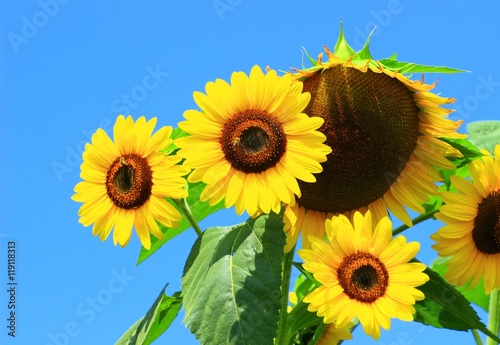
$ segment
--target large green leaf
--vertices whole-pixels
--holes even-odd
[[[196,183],[189,183],[188,188],[189,194],[187,198],[187,202],[190,207],[192,213],[196,220],[200,221],[209,215],[224,207],[224,201],[222,201],[217,204],[212,206],[211,207],[207,201],[200,201],[200,196],[205,186],[205,184],[201,182]],[[159,224],[164,236],[163,240],[159,240],[152,236],[151,241],[151,249],[147,250],[142,246],[141,251],[137,263],[139,264],[148,258],[170,240],[191,227],[189,222],[186,217],[183,217],[177,228],[169,228]],[[172,205],[178,209],[180,208],[172,201],[168,200]]]
[[[500,342],[496,336],[488,330],[468,301],[457,289],[448,283],[437,273],[428,267],[425,272],[431,279],[419,288],[425,295],[424,301],[418,301],[415,305],[416,311],[415,320],[424,324],[440,328],[445,328],[454,330],[465,331],[471,329],[477,329]]]
[[[259,345],[272,344],[277,330],[281,296],[283,250],[285,243],[282,220],[277,214],[263,215],[239,225],[231,227],[216,227],[207,229],[195,243],[187,260],[182,281],[186,324],[202,344],[234,344]]]
[[[493,154],[495,146],[500,143],[500,121],[479,121],[467,124],[467,129],[469,136],[469,140],[476,146],[481,149],[485,149]]]
[[[489,295],[486,295],[485,293],[483,280],[481,280],[474,288],[470,289],[470,284],[465,285],[457,288],[469,301],[481,307],[486,311],[488,311],[489,305]],[[438,257],[438,258],[434,260],[430,267],[442,277],[443,277],[447,270],[448,269],[446,264],[449,260],[449,258],[442,258]]]
[[[116,345],[148,345],[153,343],[158,337],[165,332],[177,316],[182,304],[182,299],[180,296],[180,292],[175,293],[172,297],[165,294],[165,287],[146,314],[129,328],[115,344]]]

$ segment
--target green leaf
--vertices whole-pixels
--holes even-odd
[[[500,143],[500,121],[479,121],[467,124],[467,131],[469,135],[469,140],[476,146],[481,149],[486,149],[492,154],[493,154],[495,146]]]
[[[234,227],[216,227],[207,229],[195,243],[187,260],[182,281],[185,315],[185,323],[199,340],[201,344],[256,344],[261,345],[272,344],[277,332],[281,296],[283,249],[286,241],[281,217],[275,214],[263,215]]]
[[[165,294],[166,285],[160,294],[146,314],[129,328],[115,344],[116,345],[148,345],[152,343],[165,332],[177,316],[182,304],[182,299],[180,296],[180,292],[177,292],[171,297]]]
[[[457,289],[448,283],[434,271],[428,268],[424,271],[431,279],[419,288],[425,295],[425,300],[416,302],[415,306],[416,312],[415,317],[415,321],[439,328],[445,328],[454,330],[465,331],[471,329],[477,329],[500,342],[498,338],[486,328],[469,302]]]
[[[483,156],[483,155],[476,146],[474,146],[468,139],[463,139],[441,138],[441,140],[449,144],[461,152],[463,156],[461,157],[447,157],[456,167],[456,169],[440,169],[439,171],[445,183],[446,190],[452,190],[450,178],[451,176],[456,175],[464,178],[470,176],[468,168],[468,164],[474,160],[479,158]]]
[[[171,135],[171,139],[173,140],[183,137],[190,135],[188,133],[179,128],[174,128]],[[179,148],[172,142],[170,146],[169,146],[163,151],[167,154],[170,154]]]
[[[429,201],[421,205],[425,208],[425,212],[424,214],[437,212],[443,203],[442,198],[438,195],[433,195],[429,196]]]
[[[457,288],[457,290],[463,294],[468,300],[484,309],[486,311],[488,311],[489,305],[489,295],[486,295],[485,293],[483,280],[481,280],[474,288],[470,289],[470,284],[465,285]],[[446,264],[449,260],[449,258],[443,258],[439,257],[434,260],[430,267],[442,277],[444,277],[444,275],[448,269]]]
[[[188,190],[189,194],[187,198],[187,202],[191,209],[193,215],[198,222],[205,218],[209,215],[223,208],[224,208],[224,200],[215,205],[210,206],[207,201],[200,201],[200,195],[205,186],[201,181],[197,183],[188,183]],[[159,224],[159,225],[165,237],[161,241],[152,236],[151,239],[151,249],[148,250],[142,247],[138,258],[137,265],[141,263],[148,258],[170,240],[191,227],[189,222],[186,217],[183,217],[177,228],[169,228]],[[167,199],[173,206],[181,212],[176,204],[171,200]]]
[[[444,66],[439,66],[425,65],[419,64],[400,61],[396,61],[394,58],[395,54],[389,58],[378,60],[382,65],[390,70],[399,72],[403,74],[424,73],[448,73],[446,74],[468,72],[465,70],[457,69]]]

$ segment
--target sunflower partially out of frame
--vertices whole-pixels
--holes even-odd
[[[302,194],[294,205],[290,204],[285,211],[285,224],[287,235],[286,252],[293,248],[302,230],[303,247],[309,248],[308,235],[323,236],[325,219],[338,214],[343,214],[351,218],[353,212],[370,210],[374,219],[379,220],[388,215],[388,209],[408,226],[413,224],[405,207],[420,213],[425,212],[422,203],[428,201],[428,196],[437,193],[436,182],[442,179],[436,168],[453,170],[454,166],[446,157],[460,157],[461,153],[439,138],[464,138],[462,134],[456,132],[462,121],[452,121],[446,118],[451,111],[440,106],[456,101],[451,98],[444,98],[429,92],[436,84],[427,85],[422,81],[413,81],[398,71],[411,68],[411,64],[400,63],[393,59],[377,61],[370,56],[367,42],[364,48],[356,53],[349,47],[341,31],[334,53],[325,47],[328,60],[323,62],[321,53],[311,68],[296,71],[293,75],[294,80],[303,84],[303,91],[311,93],[311,99],[304,111],[309,116],[323,118],[325,123],[318,129],[327,137],[325,142],[332,150],[314,184],[298,183]]]
[[[99,128],[92,137],[92,143],[86,143],[80,177],[84,180],[77,184],[72,199],[83,203],[79,211],[80,221],[85,227],[93,224],[92,233],[104,241],[114,227],[113,239],[115,245],[126,246],[131,238],[132,228],[134,227],[144,248],[150,249],[151,245],[150,233],[160,239],[164,237],[157,221],[168,227],[176,226],[182,215],[164,198],[185,198],[188,192],[183,188],[187,183],[183,176],[190,172],[187,168],[176,164],[182,159],[176,156],[166,156],[161,151],[171,144],[172,127],[163,127],[152,135],[156,122],[156,118],[146,121],[145,117],[140,117],[135,123],[131,116],[126,117],[119,115],[114,126],[114,141],[111,140],[104,130]]]
[[[496,145],[493,157],[486,150],[482,150],[484,157],[475,160],[468,165],[472,180],[470,181],[458,176],[451,176],[451,182],[458,192],[442,192],[441,196],[446,205],[440,207],[440,212],[436,214],[437,218],[446,224],[430,237],[437,243],[432,246],[443,257],[451,257],[447,264],[448,269],[444,277],[454,284],[460,286],[471,282],[470,287],[474,287],[483,277],[485,291],[488,295],[493,289],[500,289],[500,145]]]
[[[424,294],[415,288],[423,284],[430,278],[422,271],[426,268],[423,263],[409,262],[419,250],[419,242],[407,243],[404,236],[392,237],[392,223],[386,216],[374,224],[371,214],[368,210],[364,216],[359,212],[354,213],[352,222],[343,215],[336,216],[325,222],[327,242],[322,237],[310,236],[311,249],[302,249],[297,252],[304,261],[303,268],[312,273],[315,279],[322,284],[306,296],[302,301],[309,303],[308,310],[323,318],[324,323],[333,324],[338,328],[343,328],[357,316],[365,332],[377,340],[380,336],[380,327],[390,330],[390,318],[398,318],[405,321],[413,321],[415,301],[424,299]]]
[[[333,323],[327,325],[323,333],[316,343],[316,345],[336,345],[345,340],[349,340],[353,338],[351,331],[354,325],[350,322],[345,325],[346,326],[340,327],[336,327]]]
[[[298,180],[308,183],[315,182],[315,174],[323,171],[320,163],[325,161],[330,148],[323,144],[325,136],[317,130],[323,123],[323,119],[318,117],[312,118],[302,113],[310,99],[309,93],[302,93],[302,83],[291,84],[291,75],[280,77],[272,70],[264,74],[258,66],[253,66],[249,76],[242,72],[234,72],[231,77],[231,85],[220,79],[206,84],[206,94],[195,92],[193,98],[202,111],[188,110],[183,114],[187,121],[179,122],[179,127],[190,135],[176,140],[175,144],[181,148],[177,154],[185,158],[184,165],[194,169],[187,179],[191,182],[203,181],[206,185],[200,196],[201,201],[208,200],[211,206],[223,199],[226,207],[235,206],[236,212],[241,215],[245,210],[251,217],[261,213],[280,212],[281,202],[294,205],[295,197],[301,196]]]

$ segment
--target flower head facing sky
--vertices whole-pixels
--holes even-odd
[[[175,156],[166,156],[161,151],[171,144],[172,127],[163,127],[153,135],[156,117],[148,121],[142,116],[135,123],[131,116],[125,117],[121,115],[117,118],[114,128],[114,141],[100,128],[92,137],[92,144],[86,144],[80,176],[84,180],[77,184],[72,199],[83,203],[79,211],[80,221],[85,227],[93,224],[92,234],[104,241],[114,227],[113,239],[115,245],[126,246],[129,241],[134,227],[143,246],[147,249],[151,247],[150,233],[159,239],[163,238],[163,234],[156,221],[168,227],[176,226],[182,215],[171,204],[166,201],[164,197],[177,198],[187,197],[187,193],[184,187],[187,182],[183,177],[190,170],[177,164],[182,158]]]
[[[295,205],[288,206],[285,214],[286,230],[288,235],[287,251],[294,245],[301,231],[303,232],[303,246],[308,247],[308,234],[320,236],[324,233],[324,221],[333,215],[342,214],[351,217],[354,212],[370,210],[374,219],[379,220],[388,215],[387,209],[409,226],[413,223],[405,207],[420,213],[425,212],[421,204],[428,200],[428,195],[437,193],[436,181],[441,179],[435,167],[453,170],[454,166],[446,157],[462,155],[455,148],[438,139],[442,137],[458,138],[465,137],[455,132],[461,124],[445,118],[452,110],[441,108],[442,104],[452,103],[454,99],[441,97],[429,92],[434,86],[411,80],[402,74],[388,68],[371,58],[367,46],[357,54],[348,46],[341,33],[334,53],[324,47],[329,60],[323,63],[320,56],[313,67],[305,70],[298,70],[293,79],[303,83],[303,90],[311,94],[311,100],[304,111],[309,116],[322,118],[325,122],[319,129],[327,138],[325,142],[333,150],[322,165],[323,171],[316,175],[317,182],[313,184],[298,183],[302,193]]]
[[[324,144],[325,136],[316,130],[323,124],[323,119],[309,117],[302,112],[310,100],[310,93],[302,93],[302,83],[291,84],[291,75],[279,77],[275,71],[269,71],[265,75],[258,66],[254,66],[249,76],[242,72],[234,72],[231,77],[231,85],[220,79],[206,84],[206,94],[195,92],[193,96],[201,111],[189,110],[184,113],[186,121],[179,123],[179,127],[191,135],[176,140],[176,144],[182,149],[177,153],[185,159],[184,165],[194,168],[188,179],[192,182],[202,181],[207,184],[201,195],[200,200],[207,200],[212,205],[224,199],[226,208],[234,205],[238,214],[247,211],[250,216],[255,216],[261,213],[280,212],[281,202],[293,205],[296,196],[301,195],[297,179],[309,184],[316,180],[314,175],[322,171],[320,163],[326,161],[326,156],[331,150]]]
[[[494,289],[500,289],[500,145],[496,145],[493,157],[486,149],[481,152],[485,155],[469,164],[469,169],[472,178],[471,182],[459,176],[451,176],[451,182],[459,193],[447,192],[440,193],[445,204],[435,216],[446,224],[430,237],[437,242],[433,247],[441,257],[451,257],[447,263],[448,269],[444,276],[452,283],[460,286],[470,282],[473,288],[483,277],[485,292],[489,293]]]
[[[423,272],[425,264],[410,262],[419,250],[419,242],[407,242],[403,236],[392,239],[392,224],[388,218],[382,218],[378,223],[372,224],[372,217],[369,211],[364,216],[359,212],[354,213],[352,223],[343,215],[335,216],[325,224],[326,233],[329,243],[318,237],[310,236],[311,249],[302,249],[297,252],[304,261],[303,267],[312,274],[322,284],[304,298],[304,302],[309,304],[308,310],[317,313],[327,324],[334,323],[336,327],[344,327],[357,316],[366,333],[376,339],[380,337],[380,327],[389,330],[391,317],[412,322],[415,311],[413,306],[415,301],[424,299],[423,293],[415,288],[425,283],[430,278]]]

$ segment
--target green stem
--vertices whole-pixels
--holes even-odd
[[[471,329],[472,334],[477,345],[483,345],[483,343],[479,333],[478,330],[474,329]]]
[[[287,312],[288,302],[289,296],[288,296],[291,274],[292,265],[295,249],[295,245],[291,250],[291,251],[285,254],[283,260],[283,266],[282,293],[280,313],[278,327],[277,336],[276,340],[275,345],[285,345],[284,342],[286,338],[287,324],[288,310]]]
[[[202,236],[202,231],[193,215],[185,197],[182,199],[173,199],[174,201],[178,206],[186,217],[193,228],[199,237]]]
[[[326,324],[322,323],[317,327],[317,328],[312,339],[311,340],[308,345],[316,345],[319,339],[320,339],[324,332],[327,326]]]
[[[488,329],[494,334],[498,336],[499,335],[500,327],[500,289],[494,289],[490,294],[489,299],[490,297],[489,304],[489,310],[488,308],[489,316]],[[494,345],[498,344],[496,341],[488,337],[486,341],[486,345]]]
[[[435,213],[436,213],[440,210],[436,209],[420,215],[414,219],[412,221],[413,225],[416,225],[424,221],[433,217]],[[393,230],[393,236],[395,236],[400,233],[408,229],[410,227],[406,225],[402,225],[397,228]]]

